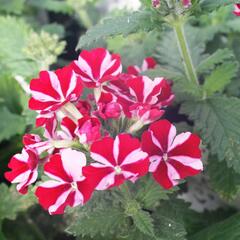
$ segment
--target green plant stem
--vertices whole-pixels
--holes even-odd
[[[132,198],[132,197],[129,187],[128,188],[127,183],[125,183],[121,186],[120,190],[121,188],[121,191],[123,194],[126,200],[131,200]]]
[[[61,110],[63,114],[67,116],[71,119],[76,123],[78,122],[78,119],[82,118],[82,115],[73,103],[69,102],[67,103],[63,106],[62,106]]]
[[[186,39],[184,29],[184,25],[185,21],[184,21],[183,17],[178,17],[172,22],[172,26],[174,29],[180,53],[183,60],[184,65],[186,74],[190,83],[199,84],[198,79],[195,68],[194,67],[189,49]]]
[[[30,216],[27,215],[27,213],[24,213],[23,215],[28,224],[31,226],[31,229],[34,233],[36,237],[40,240],[46,240],[46,239],[43,233],[42,232],[32,219],[28,217]]]

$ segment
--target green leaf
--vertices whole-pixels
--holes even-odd
[[[227,5],[233,4],[234,0],[233,1],[225,0],[200,0],[199,4],[201,7],[203,11],[212,11],[224,5],[226,6]],[[235,1],[236,3],[238,2],[236,1]]]
[[[1,0],[0,8],[0,12],[10,13],[11,15],[11,13],[16,14],[21,14],[24,8],[25,0],[10,0],[12,1],[6,0]]]
[[[153,220],[148,212],[141,210],[138,211],[132,215],[133,220],[135,225],[142,233],[152,237],[154,236],[154,233]]]
[[[0,114],[1,118],[0,125],[0,141],[9,139],[13,136],[17,134],[21,134],[24,132],[26,125],[26,123],[23,117],[19,115],[11,113],[6,107],[0,107]]]
[[[0,98],[3,100],[0,102],[0,106],[4,106],[8,108],[12,113],[15,113],[20,114],[22,109],[22,107],[19,101],[21,94],[20,95],[21,90],[16,80],[8,74],[0,74]]]
[[[84,206],[73,209],[68,209],[67,213],[65,217],[67,221],[68,225],[66,231],[76,236],[82,237],[86,236],[90,237],[94,239],[100,235],[106,237],[105,239],[108,239],[108,237],[117,238],[123,232],[125,232],[128,226],[128,222],[124,213],[124,209],[120,208],[119,204],[114,205],[115,199],[118,203],[119,200],[114,198],[114,196],[109,192],[97,192],[93,197],[90,202]]]
[[[238,18],[236,18],[232,20],[226,22],[225,25],[231,29],[232,31],[236,32],[240,32],[240,19]]]
[[[72,12],[72,8],[68,5],[66,1],[52,0],[40,0],[42,1],[36,0],[28,0],[28,4],[35,7],[44,9],[55,12],[59,13],[58,12],[62,13],[69,14]]]
[[[226,60],[233,58],[234,55],[232,51],[228,49],[218,49],[216,52],[209,56],[200,63],[197,68],[197,72],[200,73],[201,73],[214,69],[215,65],[218,64],[222,63]]]
[[[224,220],[205,229],[189,237],[189,240],[201,240],[205,239],[210,240],[235,240],[240,239],[240,214],[238,213]]]
[[[178,45],[176,39],[175,33],[171,30],[165,32],[156,50],[156,57],[161,66],[163,70],[178,76],[176,79],[174,78],[171,80],[181,80],[186,81],[187,79],[185,75],[184,67],[181,56],[179,52]],[[185,27],[185,33],[189,48],[190,53],[192,58],[195,69],[206,57],[204,53],[206,43],[213,38],[214,34],[210,28],[197,28],[187,25]]]
[[[144,209],[153,209],[157,206],[159,205],[160,200],[165,200],[169,199],[169,195],[173,193],[177,190],[179,190],[177,188],[169,189],[171,190],[166,190],[164,189],[151,178],[147,178],[147,177],[138,181],[134,186],[135,189],[137,189],[136,193],[134,194],[137,201],[141,203],[142,204]]]
[[[188,209],[189,205],[180,200],[175,200],[171,199],[169,202],[169,200],[165,201],[160,205],[158,209],[153,215],[153,217],[155,221],[155,227],[156,231],[157,239],[162,240],[186,240],[186,235],[187,233],[185,229],[184,222],[184,218],[186,213],[186,209]]]
[[[8,16],[4,17],[0,15],[0,37],[1,35],[0,42],[0,71],[4,71],[8,70],[13,75],[18,75],[27,76],[31,75],[37,71],[37,67],[36,64],[28,60],[23,52],[23,48],[26,46],[26,42],[31,30],[30,26],[23,21],[22,19]]]
[[[152,237],[156,234],[154,234],[154,229],[153,220],[149,212],[147,212],[141,209],[140,205],[137,201],[133,200],[132,200],[125,203],[126,204],[126,208],[125,213],[130,217],[131,217],[134,223],[134,224],[140,232],[149,236]]]
[[[43,31],[46,32],[50,33],[51,35],[55,34],[59,36],[59,38],[63,38],[65,33],[65,29],[64,29],[63,25],[57,24],[59,23],[51,23],[49,24],[43,25],[42,28]]]
[[[150,13],[146,11],[140,11],[138,12],[134,12],[130,14],[126,14],[126,15],[107,19],[102,22],[104,23],[101,23],[89,29],[85,35],[81,37],[78,43],[77,48],[78,49],[86,47],[101,39],[118,35],[122,35],[126,36],[132,33],[135,33],[139,31],[144,31],[148,32],[152,30],[155,26],[151,18],[151,13]]]
[[[27,195],[21,195],[15,190],[15,186],[14,185],[9,188],[8,188],[6,184],[0,184],[0,193],[1,191],[0,198],[0,223],[3,219],[7,219],[14,220],[19,212],[25,211],[27,209],[35,203],[35,199],[34,195],[29,192]]]
[[[237,62],[228,62],[230,63],[225,63],[215,69],[206,79],[204,83],[203,88],[207,93],[210,97],[213,93],[217,92],[221,92],[231,81],[233,77],[235,77],[238,70],[238,66]]]
[[[232,168],[228,168],[226,162],[219,163],[219,162],[214,159],[211,159],[208,161],[207,170],[210,181],[210,183],[214,190],[219,193],[221,197],[227,200],[231,200],[235,198],[239,192],[240,188],[240,174],[236,173]]]
[[[240,100],[234,97],[228,98],[223,96],[221,97],[213,97],[205,100],[199,101],[187,102],[182,105],[180,112],[188,115],[190,119],[194,121],[195,126],[196,130],[200,131],[201,136],[205,143],[209,144],[212,155],[217,154],[219,160],[226,160],[228,167],[232,167],[236,172],[240,173],[240,138],[239,140],[240,132],[240,126],[239,128],[240,120]]]

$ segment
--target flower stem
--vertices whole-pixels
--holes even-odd
[[[56,148],[68,148],[73,146],[77,143],[75,141],[69,140],[52,140],[52,145]]]
[[[61,109],[62,112],[76,123],[78,122],[78,119],[82,118],[82,115],[73,103],[69,102],[65,104]]]
[[[190,52],[186,39],[184,29],[184,25],[185,21],[183,17],[179,16],[172,22],[172,26],[174,30],[178,45],[179,50],[184,64],[186,74],[190,83],[199,84],[198,79],[195,68],[194,67]]]

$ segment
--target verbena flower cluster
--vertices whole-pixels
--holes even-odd
[[[181,179],[198,174],[204,168],[201,160],[200,139],[197,135],[187,132],[177,134],[175,126],[167,120],[159,120],[164,114],[166,108],[173,102],[174,98],[171,88],[171,82],[160,77],[153,80],[142,75],[142,72],[155,67],[157,62],[152,58],[144,59],[142,66],[129,66],[126,73],[122,72],[121,57],[117,54],[112,54],[102,47],[89,51],[83,50],[77,60],[73,61],[70,65],[55,71],[41,71],[38,78],[31,80],[30,87],[32,96],[29,102],[29,109],[37,111],[36,126],[44,129],[44,137],[34,134],[24,134],[23,139],[24,148],[21,153],[14,155],[8,165],[11,171],[5,173],[5,177],[12,183],[17,183],[17,189],[21,194],[26,194],[30,185],[41,179],[37,185],[35,193],[42,207],[52,214],[62,214],[67,206],[73,207],[84,204],[89,201],[94,191],[100,191],[120,186],[126,181],[136,182],[140,178],[151,172],[154,178],[164,189],[169,189],[178,184]],[[45,174],[45,178],[38,175]]]

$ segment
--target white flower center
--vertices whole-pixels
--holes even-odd
[[[168,160],[168,156],[167,153],[164,153],[162,157],[165,162]]]
[[[72,182],[71,185],[71,187],[75,190],[77,190],[78,186],[77,188],[77,183],[76,182]]]
[[[116,166],[114,167],[116,175],[120,175],[122,172],[122,170],[120,166]]]

